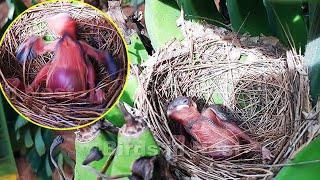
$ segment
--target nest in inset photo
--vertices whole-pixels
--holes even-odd
[[[290,50],[285,50],[275,38],[269,37],[259,37],[239,36],[221,28],[189,22],[185,22],[183,28],[186,39],[182,42],[173,40],[153,55],[139,77],[141,88],[137,96],[136,105],[147,117],[151,129],[157,141],[170,163],[177,168],[175,175],[182,177],[197,177],[203,179],[226,179],[271,177],[276,175],[282,165],[287,159],[292,157],[295,152],[315,136],[310,129],[318,121],[312,121],[306,117],[311,110],[309,99],[309,90],[307,69],[302,63],[303,57]],[[245,143],[238,147],[240,153],[233,157],[218,159],[209,156],[204,152],[185,143],[178,138],[182,131],[181,126],[167,117],[167,109],[170,102],[180,96],[186,96],[192,98],[198,105],[199,110],[212,104],[222,104],[227,107],[229,113],[236,117],[238,126],[255,141],[270,150],[274,157],[269,162],[263,163],[260,152],[255,152]]]
[[[41,125],[54,128],[69,128],[76,127],[90,123],[97,119],[111,107],[116,101],[123,89],[128,71],[128,60],[124,42],[121,36],[112,22],[107,19],[102,13],[87,5],[75,1],[73,2],[50,2],[42,4],[28,10],[14,23],[6,33],[0,48],[0,67],[1,83],[7,96],[15,108],[34,122]],[[23,62],[19,62],[17,54],[19,46],[32,36],[43,37],[46,43],[51,43],[56,40],[59,41],[65,37],[58,34],[64,30],[63,24],[59,25],[60,21],[52,22],[55,26],[55,33],[49,24],[48,19],[61,14],[64,19],[66,15],[75,21],[76,27],[76,44],[81,41],[86,43],[95,49],[93,53],[97,52],[102,53],[109,52],[113,59],[116,67],[113,78],[108,71],[108,63],[106,66],[102,61],[98,62],[99,55],[93,56],[88,50],[84,53],[84,46],[81,46],[80,51],[84,58],[80,64],[85,66],[83,74],[95,73],[89,77],[89,75],[84,75],[84,82],[79,82],[85,85],[85,90],[77,91],[60,90],[49,91],[44,82],[30,92],[26,90],[40,72],[48,63],[52,67],[57,58],[73,60],[78,57],[71,51],[61,54],[53,54],[57,47],[52,52],[48,52]],[[59,72],[54,81],[65,83],[70,80],[78,81],[81,77],[70,78],[69,80],[67,71],[80,67],[75,62],[64,62],[62,63],[55,63],[54,67],[72,69],[65,71]],[[89,87],[89,81],[95,75],[94,87]],[[94,71],[87,70],[92,63]],[[90,92],[96,92],[97,96],[93,95],[90,99]],[[44,73],[44,75],[49,77],[49,74]],[[61,43],[56,46],[62,47]],[[33,51],[28,52],[32,55]]]

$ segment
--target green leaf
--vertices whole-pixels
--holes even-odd
[[[130,75],[128,79],[128,81],[125,88],[124,92],[121,97],[120,100],[127,103],[128,104],[132,106],[134,102],[136,91],[138,87],[138,81],[136,76],[132,75]]]
[[[26,157],[31,167],[32,167],[33,171],[37,173],[41,165],[41,161],[42,161],[41,157],[40,157],[35,149],[36,148],[33,148],[28,152]]]
[[[160,149],[156,142],[155,141],[153,136],[150,130],[146,130],[137,136],[128,136],[121,133],[118,134],[118,146],[116,151],[115,156],[108,170],[111,176],[113,176],[125,174],[130,174],[133,163],[138,159],[142,157],[149,157],[157,155],[160,153]]]
[[[47,176],[50,176],[48,177],[52,176],[52,170],[49,159],[49,155],[47,155],[45,161],[45,167]]]
[[[17,170],[12,150],[12,146],[11,145],[7,126],[7,122],[4,110],[3,102],[4,102],[2,94],[0,93],[0,141],[0,179],[4,179],[4,176],[9,176],[13,177],[17,174]]]
[[[144,4],[144,0],[125,0],[121,2],[125,5],[138,6],[142,4],[143,2]]]
[[[49,149],[53,141],[53,137],[54,139],[52,132],[52,130],[48,129],[44,129],[46,128],[42,129],[43,135],[43,137],[42,135],[45,145],[45,147]]]
[[[156,50],[162,46],[167,42],[175,38],[180,40],[184,39],[181,30],[176,26],[176,21],[180,16],[180,12],[179,8],[177,4],[174,0],[145,0],[145,20],[147,31],[151,41],[153,48]]]
[[[26,147],[29,148],[33,146],[34,144],[34,142],[33,142],[31,134],[30,129],[26,129],[26,133],[24,135],[24,142]]]
[[[310,17],[309,15],[310,24],[309,35],[308,39],[309,41],[306,47],[305,55],[305,59],[309,67],[310,85],[311,94],[313,102],[313,104],[317,104],[316,103],[320,94],[320,59],[319,55],[320,51],[320,17],[319,19],[320,13],[320,3],[315,1],[311,1],[310,3],[309,1]]]
[[[134,34],[130,36],[130,42],[131,42],[128,46],[128,51],[130,58],[132,64],[140,64],[147,60],[148,58],[148,53],[145,48],[142,42],[137,33],[134,33]]]
[[[18,117],[15,124],[15,131],[16,131],[27,124],[28,124],[28,121],[23,118],[22,116],[18,116]]]
[[[41,131],[41,127],[38,127],[38,128],[35,135],[35,147],[39,155],[39,156],[43,156],[45,154],[46,150],[44,142],[42,136]]]
[[[303,17],[302,11],[301,9],[302,1],[283,1],[267,0],[263,0],[268,16],[269,26],[273,33],[273,35],[280,39],[281,42],[290,47],[292,47],[298,50],[301,48],[303,52],[307,41],[307,25]]]
[[[224,23],[225,23],[226,19],[223,18],[223,17],[218,10],[215,4],[214,0],[202,0],[200,4],[198,0],[176,0],[181,9],[183,9],[184,15],[186,19],[193,20],[199,20],[208,22],[218,26],[227,27]]]
[[[310,11],[309,16],[310,27],[309,31],[309,35],[308,39],[311,40],[318,38],[320,34],[320,3],[315,1],[311,1],[310,3],[309,1],[309,7]]]
[[[114,125],[118,127],[121,127],[125,122],[124,117],[122,113],[118,107],[116,106],[114,106],[106,116],[105,118],[109,121]]]
[[[57,162],[58,166],[60,169],[60,171],[61,169],[63,174],[64,174],[63,170],[64,162],[63,154],[61,152],[58,154],[58,158]],[[62,178],[61,175],[60,176],[59,174],[60,178]]]
[[[58,165],[62,170],[63,168],[64,161],[63,154],[61,153],[59,153],[58,158],[58,162],[57,160]]]
[[[16,140],[19,141],[21,137],[20,131],[18,131],[20,130],[16,131]]]
[[[132,75],[130,75],[124,91],[120,99],[120,101],[125,102],[130,105],[132,106],[134,102],[135,96],[136,91],[138,87],[138,82],[136,77]],[[121,127],[125,122],[123,114],[117,106],[114,106],[106,116],[106,120],[107,119],[113,124],[116,126]]]
[[[308,43],[306,47],[305,58],[307,64],[309,68],[310,84],[310,91],[313,102],[313,104],[316,104],[320,95],[320,56],[319,58],[320,50],[320,38],[318,38]]]
[[[91,163],[90,164],[91,167],[101,171],[106,162],[110,157],[113,151],[116,147],[116,141],[112,141],[111,139],[113,139],[115,135],[107,133],[101,132],[99,132],[95,138],[89,142],[85,143],[82,143],[78,141],[75,141],[75,145],[76,159],[75,158],[76,163],[75,166],[70,166],[75,168],[74,169],[74,179],[80,180],[93,179],[97,179],[96,175],[92,173],[86,169],[82,166],[82,163],[86,158],[92,148],[93,147],[97,147],[102,151],[103,157],[103,158],[98,161],[95,161]]]
[[[319,180],[320,164],[319,162],[314,162],[316,163],[309,163],[297,165],[283,167],[276,177],[277,180],[298,179]],[[292,161],[289,161],[289,163],[299,163],[317,160],[320,160],[320,155],[319,151],[320,147],[320,138],[316,138],[318,139],[313,140],[308,146],[304,148],[296,155]]]
[[[6,2],[9,8],[8,17],[8,18],[10,21],[13,20],[14,17],[13,17],[15,9],[15,5],[10,1],[12,0],[6,0]]]
[[[269,26],[267,15],[267,13],[264,6],[263,1],[259,0],[245,0],[247,1],[239,0],[227,0],[227,5],[231,23],[232,28],[236,31],[241,33],[245,33],[247,32],[251,34],[252,35],[258,35],[262,34],[266,35],[270,35],[272,34],[270,29]]]
[[[31,1],[32,5],[38,4],[39,3],[38,0],[33,0]]]
[[[62,152],[64,160],[68,166],[69,164],[70,167],[74,167],[75,165],[75,161],[71,159],[71,157],[67,155],[63,150]]]
[[[46,168],[46,159],[44,156],[42,159],[41,157],[40,167],[37,172],[36,174],[37,178],[37,179],[42,180],[44,180],[53,179],[49,176],[48,176]]]
[[[23,2],[24,1],[18,0],[13,0],[13,1],[15,8],[15,16],[17,16],[21,14],[21,13],[27,9],[27,8]]]

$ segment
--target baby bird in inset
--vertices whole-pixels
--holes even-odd
[[[42,82],[46,82],[46,91],[53,92],[77,92],[92,89],[95,87],[96,73],[92,64],[86,56],[91,56],[99,62],[105,65],[109,74],[111,79],[115,79],[117,70],[117,65],[111,54],[107,51],[98,50],[81,40],[77,40],[76,29],[76,22],[68,13],[60,13],[47,19],[47,23],[50,30],[61,38],[55,40],[49,43],[45,42],[42,37],[38,37],[34,35],[27,39],[24,43],[20,45],[17,51],[17,58],[20,63],[23,63],[47,52],[53,52],[54,56],[52,60],[42,67],[31,84],[26,89],[26,93],[34,91],[39,87]],[[89,97],[90,101],[94,103],[101,103],[105,98],[105,93],[100,89],[92,90]]]

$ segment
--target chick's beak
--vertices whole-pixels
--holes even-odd
[[[186,104],[180,104],[182,105],[178,105],[175,107],[174,108],[170,106],[169,107],[167,111],[167,116],[170,117],[172,113],[176,111],[180,111],[184,109],[185,108],[189,108],[190,106]]]

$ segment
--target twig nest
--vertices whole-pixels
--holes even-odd
[[[6,33],[0,48],[0,67],[1,83],[7,95],[14,107],[24,115],[39,125],[54,128],[72,128],[81,126],[87,124],[96,120],[112,106],[120,95],[124,85],[128,71],[128,60],[124,42],[115,25],[100,12],[91,7],[79,2],[48,2],[28,10],[23,15],[19,17]],[[52,60],[53,53],[47,53],[25,63],[25,67],[17,61],[16,54],[17,48],[28,38],[33,35],[39,36],[43,36],[45,40],[50,41],[60,38],[50,30],[47,23],[47,19],[59,13],[68,13],[76,22],[78,40],[83,40],[93,47],[100,50],[107,50],[113,57],[118,68],[116,78],[112,80],[106,70],[105,66],[99,63],[93,58],[85,56],[93,64],[96,76],[95,88],[80,92],[47,92],[43,83],[38,91],[27,94],[23,88],[17,88],[10,83],[8,79],[18,78],[25,87],[32,83],[35,77],[43,66]],[[89,91],[94,91],[101,88],[105,94],[104,102],[96,104],[91,103],[88,99]]]
[[[286,163],[287,158],[292,157],[296,150],[314,137],[314,133],[309,132],[310,128],[318,122],[307,120],[302,113],[311,111],[309,99],[309,91],[307,69],[302,63],[303,57],[290,50],[285,50],[275,38],[261,37],[237,36],[233,33],[223,29],[207,25],[185,22],[184,29],[186,38],[184,42],[174,40],[154,54],[139,78],[141,86],[136,102],[138,107],[148,118],[148,122],[158,143],[172,165],[177,167],[176,175],[196,177],[203,179],[224,179],[269,177],[275,175],[281,167],[276,164]],[[222,104],[229,108],[231,113],[240,119],[239,127],[251,137],[269,149],[275,157],[267,164],[262,164],[261,153],[252,151],[245,143],[241,147],[243,154],[238,156],[222,160],[216,160],[180,142],[175,135],[179,135],[181,126],[167,118],[166,111],[168,103],[179,96],[189,96],[199,105],[199,110],[211,104]]]

